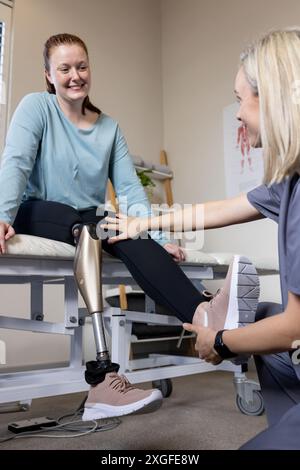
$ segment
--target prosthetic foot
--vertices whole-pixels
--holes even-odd
[[[85,380],[92,386],[85,404],[85,408],[82,420],[87,420],[105,418],[133,413],[141,410],[146,411],[153,411],[159,407],[162,400],[162,396],[160,390],[141,390],[131,385],[125,377],[118,374],[119,365],[111,362],[106,342],[103,322],[102,275],[101,271],[102,261],[102,252],[101,243],[96,234],[96,227],[93,223],[86,225],[76,225],[73,229],[76,246],[74,265],[74,274],[78,288],[82,296],[92,320],[96,349],[96,361],[91,361],[86,364]]]

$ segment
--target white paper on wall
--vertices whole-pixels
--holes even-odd
[[[235,103],[224,108],[223,115],[224,139],[224,159],[225,167],[226,197],[233,197],[241,193],[247,192],[262,183],[263,177],[263,166],[262,149],[255,149],[247,147],[247,145],[242,145],[239,141],[239,132],[240,124],[236,117],[239,105]]]

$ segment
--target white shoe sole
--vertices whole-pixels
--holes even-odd
[[[82,418],[83,421],[87,421],[120,416],[141,412],[145,413],[154,411],[160,407],[162,403],[163,398],[162,394],[159,390],[155,389],[148,397],[144,399],[131,404],[126,405],[122,406],[114,406],[101,403],[89,404],[85,406],[84,411]]]
[[[255,267],[247,257],[236,255],[235,254],[233,262],[228,309],[225,322],[224,329],[234,329],[255,321],[255,316],[258,304],[260,291],[259,282],[259,278]]]

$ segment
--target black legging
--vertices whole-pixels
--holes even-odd
[[[106,239],[102,241],[102,246],[105,251],[122,260],[141,289],[156,302],[171,310],[181,321],[191,322],[196,308],[200,302],[206,300],[172,259],[171,255],[156,242],[150,238],[148,239],[124,240],[112,245],[108,244]],[[74,246],[74,241],[71,229],[77,223],[98,223],[102,217],[96,216],[96,208],[83,211],[78,211],[67,205],[55,202],[35,200],[22,203],[20,207],[13,225],[16,233],[33,235],[68,243]]]

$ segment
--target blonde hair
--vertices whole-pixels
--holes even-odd
[[[241,63],[247,79],[255,95],[259,95],[260,117],[260,131],[264,160],[264,183],[269,184],[282,181],[286,177],[300,171],[300,28],[295,27],[276,31],[271,31],[246,49],[241,55]]]

